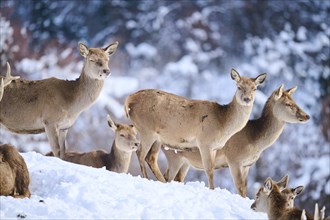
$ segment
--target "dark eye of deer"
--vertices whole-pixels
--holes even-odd
[[[121,137],[125,137],[125,135],[124,134],[120,134]]]

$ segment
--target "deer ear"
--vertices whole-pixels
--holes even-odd
[[[103,49],[108,55],[109,56],[115,53],[116,50],[119,44],[119,43],[117,40],[115,43],[111,44],[105,48]]]
[[[297,196],[297,195],[301,194],[304,189],[304,186],[299,186],[295,188],[294,189],[293,193]]]
[[[273,188],[272,179],[269,177],[265,180],[264,185],[264,190],[267,192],[265,193],[269,193]]]
[[[292,88],[285,91],[289,94],[290,95],[291,95],[296,91],[297,87],[298,86],[296,86]]]
[[[107,115],[107,119],[109,127],[113,129],[115,132],[117,130],[117,126],[115,122],[111,119],[110,115]]]
[[[284,176],[281,180],[276,183],[279,187],[281,191],[286,188],[287,188],[288,184],[288,183],[289,178],[287,174],[286,176]]]
[[[231,77],[234,81],[239,82],[241,77],[240,76],[238,72],[233,68],[232,67],[231,73]]]
[[[275,99],[277,100],[282,97],[284,84],[280,84],[282,85],[275,91]]]
[[[255,78],[255,82],[257,86],[261,84],[265,81],[267,74],[265,73],[263,73],[261,74]]]
[[[89,51],[88,47],[81,42],[78,43],[78,48],[81,55],[85,58],[86,58],[89,53]]]

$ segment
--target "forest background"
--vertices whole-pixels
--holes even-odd
[[[55,77],[65,79],[75,79],[80,75],[83,60],[77,49],[77,43],[81,41],[92,47],[101,47],[117,40],[120,44],[116,54],[111,57],[110,66],[112,73],[96,103],[88,110],[82,113],[68,134],[69,150],[84,151],[102,148],[109,151],[113,136],[106,123],[106,115],[110,114],[118,121],[127,122],[123,108],[123,103],[128,94],[144,88],[157,88],[190,98],[214,100],[222,104],[230,102],[235,90],[234,84],[229,75],[232,66],[243,75],[254,76],[263,72],[269,73],[266,82],[258,91],[251,119],[259,117],[267,97],[284,82],[286,89],[297,85],[298,89],[293,96],[296,101],[311,117],[307,124],[288,124],[275,144],[263,153],[261,157],[251,169],[249,176],[249,197],[253,198],[256,187],[268,176],[278,180],[287,173],[290,177],[289,185],[293,186],[304,185],[305,189],[302,195],[297,198],[296,204],[312,212],[315,202],[326,206],[329,214],[330,184],[330,44],[330,1],[314,0],[281,1],[245,0],[148,1],[126,0],[99,1],[9,0],[1,0],[0,5],[0,48],[1,64],[0,73],[4,76],[7,60],[11,65],[13,75],[19,75],[23,78],[36,79]],[[45,135],[16,135],[0,127],[0,142],[13,143],[22,152],[34,150],[46,154],[50,149]],[[216,186],[235,192],[229,170],[216,171]],[[191,169],[185,181],[207,180],[204,172]],[[141,175],[135,154],[129,171],[134,175]],[[160,155],[160,165],[163,171],[166,166],[165,156]]]

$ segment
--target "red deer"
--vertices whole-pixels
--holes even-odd
[[[114,130],[115,134],[114,140],[112,146],[110,153],[107,153],[101,150],[83,153],[71,152],[65,153],[64,160],[70,162],[80,164],[97,168],[106,167],[107,170],[116,172],[121,173],[127,173],[129,168],[132,152],[137,150],[139,143],[137,139],[137,131],[133,125],[129,125],[117,123],[115,123],[108,114],[108,118],[107,118],[109,126]]]
[[[157,162],[157,158],[145,158],[152,146],[160,150],[160,143],[175,149],[189,149],[197,146],[201,154],[202,163],[208,178],[208,185],[210,189],[214,189],[214,183],[213,179],[214,171],[215,150],[222,148],[230,137],[244,127],[248,120],[253,106],[257,86],[264,82],[266,74],[262,74],[255,78],[241,77],[237,71],[232,68],[231,75],[232,79],[236,82],[237,88],[236,92],[231,102],[226,105],[221,105],[215,102],[203,100],[192,100],[156,89],[142,90],[130,95],[126,100],[125,105],[126,114],[138,130],[141,136],[141,143],[137,152],[138,157],[143,177],[147,178],[147,174],[145,164],[146,159],[158,180],[165,182],[165,180],[159,169]]]
[[[73,81],[64,80],[55,78],[50,78],[32,81],[28,80],[13,80],[6,88],[0,103],[0,123],[12,132],[26,134],[33,134],[45,132],[47,136],[53,153],[56,156],[64,157],[66,136],[69,128],[73,125],[80,113],[92,105],[99,95],[103,87],[105,78],[110,75],[109,62],[109,56],[115,52],[118,45],[118,41],[104,48],[89,48],[82,43],[78,44],[79,51],[84,58],[84,65],[80,77]]]
[[[287,204],[286,198],[281,194],[281,190],[280,189],[274,181],[269,177],[268,177],[265,182],[263,188],[264,192],[267,196],[267,214],[269,219],[288,220],[300,220],[303,215],[302,216],[303,211],[301,209],[293,207],[294,208],[289,208]],[[308,220],[312,220],[313,218],[310,214],[306,213],[306,219]]]
[[[294,207],[294,200],[296,196],[300,195],[303,190],[304,186],[300,186],[293,188],[287,188],[288,180],[288,176],[284,176],[280,181],[276,182],[277,186],[280,188],[282,196],[285,198],[288,207]],[[263,187],[260,187],[256,194],[255,201],[251,206],[251,210],[252,209],[257,212],[267,212],[267,195],[264,191]]]
[[[247,193],[247,182],[249,169],[259,158],[262,152],[273,144],[278,138],[282,132],[286,123],[301,123],[306,122],[310,118],[296,103],[290,95],[298,88],[296,87],[283,91],[283,85],[277,88],[268,99],[265,105],[260,118],[248,121],[245,127],[230,138],[222,149],[217,150],[215,160],[215,168],[217,169],[229,166],[237,191],[241,196],[245,197]],[[175,179],[183,182],[190,165],[198,169],[203,169],[202,157],[197,149],[186,151],[180,151],[176,153],[171,150],[163,150],[168,161],[168,167],[165,173],[165,179],[169,181]],[[156,150],[152,149],[150,154],[155,154]]]
[[[8,196],[12,196],[16,198],[22,198],[31,196],[31,194],[28,187],[30,182],[29,173],[25,162],[23,158],[14,146],[7,144],[0,144],[0,174],[1,172],[0,181],[0,195]]]

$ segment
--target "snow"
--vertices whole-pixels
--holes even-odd
[[[31,180],[29,188],[32,194],[31,198],[17,199],[0,196],[0,219],[15,219],[21,216],[27,219],[266,219],[266,214],[253,212],[250,207],[253,201],[248,198],[243,198],[236,194],[232,194],[225,189],[216,188],[215,190],[210,190],[201,182],[189,182],[185,184],[176,182],[166,183],[150,180],[128,174],[121,174],[110,172],[103,168],[98,169],[66,162],[54,157],[47,157],[35,152],[21,153],[27,164]]]

